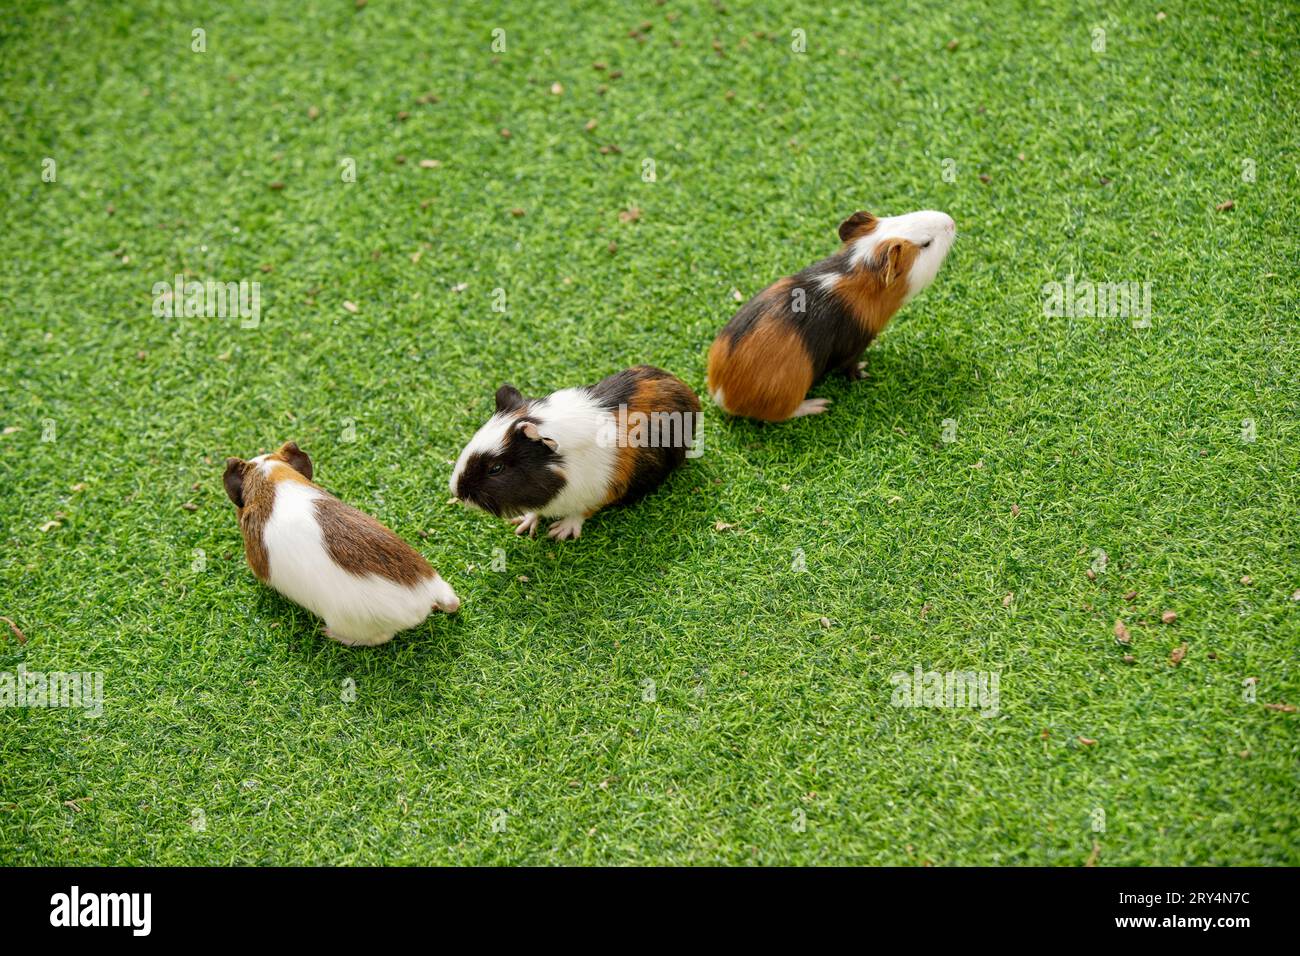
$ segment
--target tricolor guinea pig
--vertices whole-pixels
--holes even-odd
[[[955,238],[955,222],[943,212],[923,211],[882,219],[860,210],[839,225],[840,249],[833,255],[777,281],[749,300],[724,327],[713,343],[708,356],[707,387],[715,403],[727,413],[775,422],[825,411],[829,399],[806,399],[810,386],[828,372],[837,369],[851,379],[866,377],[862,354],[896,311],[934,279]]]
[[[371,646],[385,643],[399,631],[420,625],[435,607],[451,614],[459,609],[459,597],[419,553],[377,520],[337,499],[312,482],[313,468],[310,458],[290,441],[273,453],[246,460],[228,457],[224,477],[225,490],[236,507],[248,562],[257,578],[326,621],[326,635],[342,644]]]
[[[556,540],[578,539],[585,519],[604,506],[633,503],[658,487],[695,447],[700,404],[692,390],[669,372],[644,364],[613,375],[594,385],[563,389],[543,398],[528,399],[508,383],[496,391],[496,413],[482,426],[460,454],[449,483],[453,494],[465,504],[511,520],[517,534],[535,535],[540,517],[555,518],[547,533]]]

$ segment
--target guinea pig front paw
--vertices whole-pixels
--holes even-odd
[[[539,515],[533,512],[529,512],[521,516],[510,519],[511,523],[515,525],[515,535],[521,535],[527,534],[531,537],[535,537],[539,521]]]
[[[583,516],[577,515],[562,518],[552,523],[547,532],[549,537],[556,540],[570,540],[577,539],[580,535],[584,520]]]

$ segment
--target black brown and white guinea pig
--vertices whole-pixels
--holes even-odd
[[[700,404],[692,389],[668,372],[644,364],[608,377],[595,385],[562,389],[544,398],[528,399],[508,383],[496,391],[496,412],[479,430],[460,454],[450,481],[451,492],[464,503],[512,521],[517,534],[535,535],[540,517],[557,518],[547,530],[550,537],[560,540],[579,538],[584,520],[607,505],[633,503],[659,486],[695,445]]]
[[[943,212],[923,211],[881,219],[859,210],[838,227],[843,246],[831,256],[771,284],[742,307],[717,336],[708,355],[707,387],[715,403],[728,413],[775,422],[825,411],[829,399],[805,399],[810,386],[828,372],[837,369],[851,379],[866,377],[862,354],[899,308],[933,281],[955,238],[955,222]]]
[[[259,579],[326,621],[326,635],[345,645],[382,645],[398,632],[421,624],[435,607],[451,614],[460,608],[457,595],[419,553],[377,520],[342,502],[311,482],[313,467],[309,456],[289,441],[273,453],[246,460],[228,457],[224,477],[225,490],[236,506],[248,563]]]

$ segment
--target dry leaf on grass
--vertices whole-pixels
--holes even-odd
[[[1170,656],[1170,664],[1177,665],[1185,658],[1189,645],[1185,642],[1178,647],[1172,650]]]
[[[1177,618],[1177,613],[1171,610],[1167,610],[1162,613],[1161,618],[1162,623],[1167,624],[1173,623]]]
[[[1131,635],[1123,621],[1121,619],[1117,619],[1114,626],[1114,634],[1117,642],[1127,645],[1131,640]]]
[[[1096,739],[1086,737],[1082,736],[1078,736],[1077,739],[1080,744],[1084,746],[1092,746],[1097,743]]]
[[[13,620],[7,617],[0,616],[0,620],[6,623],[20,645],[26,643],[27,639],[25,634],[16,624]]]
[[[341,304],[343,308],[350,313],[354,314],[358,313],[359,309],[357,305],[350,301],[345,301]]]

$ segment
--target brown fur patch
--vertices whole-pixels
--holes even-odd
[[[655,468],[662,460],[664,446],[632,446],[627,434],[635,429],[638,418],[644,415],[642,431],[658,428],[660,442],[673,442],[671,447],[682,449],[674,457],[684,458],[688,429],[698,428],[699,401],[692,390],[677,378],[666,373],[658,374],[660,370],[647,368],[646,375],[638,381],[635,389],[627,404],[627,418],[619,424],[622,432],[608,495],[602,506],[617,502],[625,496],[638,473]],[[661,418],[656,422],[651,415],[676,412],[680,416],[670,420]]]
[[[282,462],[290,467],[286,468],[273,468],[272,481],[290,480],[310,484],[313,476],[313,465],[306,453],[302,452],[294,442],[286,442],[274,453],[268,456],[269,460]]]
[[[908,291],[908,277],[918,252],[917,245],[903,239],[886,240],[869,263],[845,275],[835,286],[834,291],[847,305],[856,319],[873,338],[881,332],[889,320],[899,309]]]
[[[797,331],[784,318],[780,308],[773,304],[757,322],[751,331],[739,340],[733,350],[725,332],[715,339],[708,356],[708,387],[712,395],[722,389],[722,405],[728,413],[774,422],[787,420],[798,407],[813,383],[811,358]],[[788,288],[791,279],[783,280]]]
[[[388,528],[372,517],[330,496],[314,500],[316,517],[321,526],[327,550],[334,561],[346,570],[359,576],[374,574],[404,585],[410,586],[432,577],[435,571],[420,554]]]
[[[320,489],[325,496],[314,501],[315,511],[327,550],[333,560],[346,570],[357,575],[372,573],[404,585],[413,585],[437,573],[421,555],[380,522],[331,496],[308,479],[298,468],[311,469],[310,459],[290,442],[266,458],[271,464],[269,476],[259,463],[231,459],[226,472],[238,469],[240,480],[238,486],[244,505],[236,508],[247,560],[258,580],[269,583],[270,569],[263,533],[273,511],[277,486],[282,482],[296,482]]]
[[[840,224],[838,232],[841,241],[847,244],[874,231],[878,223],[877,218],[865,211],[857,211]]]
[[[256,464],[232,458],[227,470],[236,469],[240,474],[243,505],[237,508],[237,517],[243,537],[246,558],[255,575],[263,582],[269,581],[269,561],[262,535],[263,529],[270,516],[274,501],[274,486]]]

